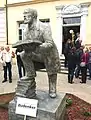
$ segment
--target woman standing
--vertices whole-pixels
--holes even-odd
[[[81,62],[80,67],[81,65],[81,71],[82,81],[79,83],[86,83],[87,73],[87,67],[89,58],[89,54],[87,50],[85,49],[84,48],[83,53],[81,57]]]

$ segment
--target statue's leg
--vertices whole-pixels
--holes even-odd
[[[26,72],[26,76],[22,77],[20,82],[18,82],[17,89],[18,90],[17,94],[20,96],[24,96],[30,98],[32,98],[36,96],[36,81],[35,80],[36,72],[34,68],[34,65],[31,58],[31,53],[28,54],[24,53],[24,55],[23,53],[21,57],[24,65],[24,67]]]
[[[49,94],[51,98],[55,98],[56,96],[56,90],[57,78],[57,74],[51,74],[53,75],[48,75],[49,81]]]
[[[26,52],[23,56],[22,54],[22,58],[21,56],[23,62],[26,73],[26,77],[31,78],[29,77],[34,77],[32,78],[36,77],[36,73],[33,62],[31,58],[31,55],[28,54],[27,56]]]

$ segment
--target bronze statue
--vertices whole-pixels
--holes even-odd
[[[52,38],[51,30],[49,26],[44,23],[41,22],[37,20],[37,11],[34,9],[33,9],[27,8],[29,9],[25,9],[24,14],[24,24],[26,24],[28,25],[26,31],[25,30],[24,40],[19,42],[19,45],[17,42],[16,45],[13,47],[22,47],[23,51],[24,50],[21,55],[21,57],[23,61],[26,72],[26,76],[20,79],[24,80],[23,79],[29,80],[31,77],[34,78],[36,77],[36,70],[39,67],[39,69],[45,66],[45,67],[47,71],[49,82],[49,93],[50,97],[55,98],[56,96],[56,89],[57,77],[57,73],[60,69],[60,61],[57,49],[55,44]],[[39,66],[37,64],[38,61]],[[41,64],[42,66],[39,65]],[[37,65],[37,68],[36,67]]]

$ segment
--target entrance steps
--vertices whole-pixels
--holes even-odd
[[[64,65],[65,58],[64,55],[61,55],[60,58],[61,68],[62,69],[58,72],[64,74],[68,74],[68,68],[65,68]],[[41,69],[40,71],[46,72],[46,69]],[[87,76],[89,76],[89,73],[87,69]],[[81,77],[81,72],[80,75]]]
[[[67,74],[68,74],[68,68],[65,68],[64,65],[65,58],[64,55],[61,55],[60,57],[61,69],[60,73]]]
[[[66,68],[64,67],[64,63],[65,59],[64,56],[62,56],[60,57],[61,67],[61,71],[60,72],[64,74],[68,74],[68,68]],[[89,76],[89,71],[87,69],[87,76]],[[80,75],[81,77],[81,72]]]
[[[64,61],[65,59],[63,55],[60,56],[61,69],[59,72],[59,73],[68,74],[68,68],[65,68],[64,65]],[[38,71],[46,72],[46,69],[41,69]]]

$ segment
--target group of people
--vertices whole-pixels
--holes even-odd
[[[74,43],[70,40],[68,39],[67,43],[66,43],[64,52],[65,60],[65,67],[68,67],[68,83],[72,83],[71,84],[73,83],[74,74],[76,78],[79,78],[79,75],[81,71],[81,79],[80,83],[86,83],[87,77],[87,68],[89,71],[89,79],[91,79],[91,47],[88,48],[90,49],[87,48],[83,45],[81,45],[82,40],[81,42],[80,38],[80,34],[78,34],[78,36],[76,40],[75,39]]]
[[[15,58],[15,53],[16,55],[17,63],[19,75],[19,79],[24,75],[25,77],[25,71],[23,63],[21,59],[20,55],[22,51],[18,49],[16,49],[16,52],[11,51],[9,46],[4,46],[6,47],[1,46],[0,49],[0,63],[2,64],[4,73],[4,80],[1,82],[3,83],[7,81],[9,77],[9,83],[12,83],[12,58]],[[22,69],[23,67],[23,71]]]

